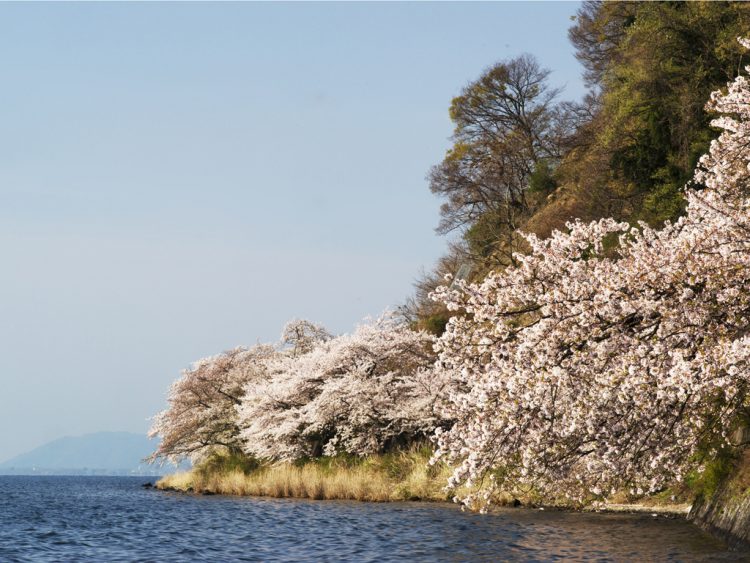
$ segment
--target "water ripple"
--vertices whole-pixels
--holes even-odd
[[[76,477],[0,477],[0,561],[192,561],[498,561],[748,561],[748,555],[729,552],[723,544],[683,521],[639,515],[610,514],[606,515],[511,509],[490,515],[465,514],[452,505],[408,503],[386,504],[192,496],[141,489],[139,478]]]

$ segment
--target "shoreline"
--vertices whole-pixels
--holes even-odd
[[[692,506],[691,504],[683,503],[671,505],[658,504],[650,505],[639,503],[627,504],[629,503],[604,503],[603,505],[594,507],[594,506],[582,508],[583,512],[603,513],[636,514],[651,514],[652,516],[679,517],[687,518]]]
[[[579,508],[573,506],[516,504],[510,503],[496,506],[489,510],[489,514],[504,512],[511,509],[517,509],[529,511],[551,511],[577,513],[647,515],[656,517],[687,520],[692,505],[688,504],[662,505],[646,505],[639,503],[606,503],[602,505]],[[248,497],[264,499],[274,498],[279,499],[317,501],[345,501],[384,504],[390,503],[413,502],[456,506],[456,503],[447,498],[421,498],[363,499],[346,497],[336,498],[316,498],[308,496],[299,496],[287,495],[283,496],[252,494],[240,494],[207,490],[196,491],[191,488],[184,489],[160,484],[158,480],[150,489],[166,492],[197,496],[215,496]]]
[[[214,473],[197,470],[163,476],[152,485],[147,487],[155,490],[199,496],[211,496],[216,495],[309,500],[340,500],[381,503],[398,502],[419,502],[456,504],[442,488],[443,480],[434,475],[420,481],[417,488],[412,478],[411,483],[392,479],[385,483],[371,472],[358,472],[358,468],[341,468],[328,472],[313,472],[311,481],[305,482],[305,478],[311,477],[309,467],[278,466],[247,473],[236,471]],[[613,514],[644,514],[656,517],[687,518],[692,505],[687,503],[652,503],[645,502],[622,503],[604,503],[582,507],[560,504],[547,505],[528,501],[523,502],[510,495],[506,495],[496,500],[496,509],[520,508],[531,510]],[[359,479],[352,479],[352,469],[361,474]]]

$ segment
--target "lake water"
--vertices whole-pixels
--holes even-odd
[[[493,515],[468,514],[449,504],[407,503],[381,504],[329,501],[307,501],[184,495],[143,489],[144,478],[112,477],[0,477],[0,561],[302,561],[549,561],[746,561],[749,555],[727,551],[726,546],[685,521],[645,515],[585,514],[510,508]]]

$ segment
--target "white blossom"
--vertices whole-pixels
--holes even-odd
[[[363,455],[382,451],[396,445],[429,436],[442,421],[436,410],[437,403],[447,385],[434,374],[433,338],[424,332],[413,331],[389,314],[373,322],[362,324],[352,333],[321,341],[304,354],[278,356],[268,364],[268,378],[248,383],[238,412],[245,452],[260,458],[275,460],[292,460],[307,456],[330,455],[340,452]]]

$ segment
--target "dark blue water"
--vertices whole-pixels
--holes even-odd
[[[0,477],[0,561],[436,561],[549,561],[684,561],[749,560],[747,555],[728,552],[725,546],[684,521],[637,515],[605,515],[510,509],[494,515],[465,514],[452,505],[410,503],[380,504],[328,501],[306,501],[185,495],[142,489],[143,478],[80,477]]]

